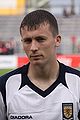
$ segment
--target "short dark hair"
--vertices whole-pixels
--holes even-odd
[[[49,11],[45,10],[43,10],[39,9],[41,10],[36,10],[29,13],[24,17],[21,23],[20,28],[20,35],[21,33],[21,28],[24,28],[24,26],[27,26],[28,30],[38,29],[37,28],[41,25],[39,24],[48,23],[50,26],[50,28],[54,37],[55,36],[58,34],[58,24],[56,19],[53,14],[52,15]]]

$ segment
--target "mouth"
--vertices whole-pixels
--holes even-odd
[[[42,55],[31,55],[30,58],[36,60],[40,59],[41,57],[42,59]]]

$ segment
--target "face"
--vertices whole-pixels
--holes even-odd
[[[45,65],[51,62],[52,61],[54,61],[56,56],[56,46],[57,48],[60,44],[60,36],[57,35],[56,37],[53,37],[52,33],[50,29],[49,24],[43,25],[42,23],[39,28],[35,30],[28,31],[27,28],[27,26],[24,27],[24,29],[21,29],[21,33],[23,48],[29,59],[31,64],[45,64]]]

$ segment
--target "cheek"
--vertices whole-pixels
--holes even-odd
[[[29,46],[27,46],[23,45],[23,50],[26,51],[24,52],[28,54],[29,50]]]
[[[48,49],[52,47],[53,46],[53,42],[48,41],[47,43],[47,41],[41,45],[41,48],[46,49]]]
[[[44,45],[46,46],[42,46],[48,51],[54,50],[54,43],[53,42],[49,42]]]
[[[55,47],[53,43],[52,44],[48,44],[45,49],[47,50],[45,50],[47,54],[48,55],[54,55],[55,51]]]

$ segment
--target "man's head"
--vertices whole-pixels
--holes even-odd
[[[20,27],[20,35],[21,33],[21,29],[24,29],[25,26],[27,26],[28,30],[32,31],[30,30],[35,30],[40,27],[41,24],[46,24],[44,23],[48,24],[47,23],[50,25],[50,29],[53,35],[54,36],[58,35],[58,26],[56,18],[49,12],[45,10],[37,10],[35,11],[34,11],[26,15],[23,20]]]
[[[58,33],[58,28],[57,21],[53,15],[47,11],[43,10],[38,10],[34,11],[26,15],[23,20],[20,27],[21,40],[23,45],[23,48],[29,59],[31,63],[42,63],[46,64],[47,63],[51,63],[51,61],[55,61],[56,57],[56,46],[57,48],[60,44],[61,38],[59,34]]]

